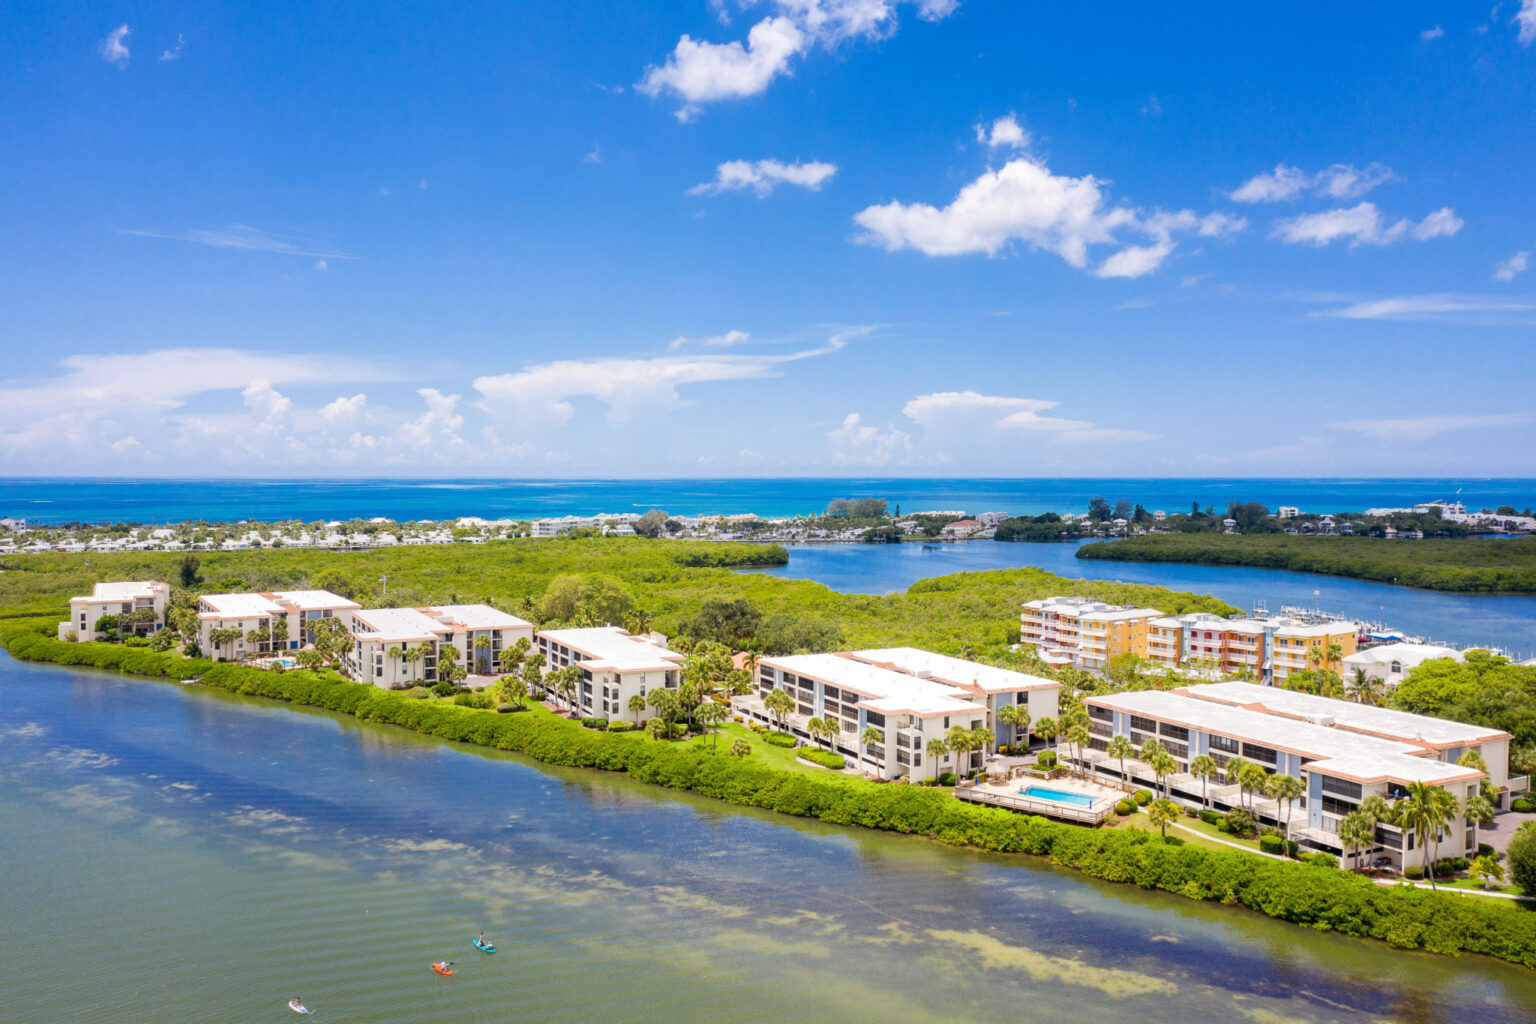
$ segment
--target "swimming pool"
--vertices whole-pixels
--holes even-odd
[[[1084,807],[1091,807],[1095,801],[1094,797],[1083,794],[1035,786],[1032,785],[1018,791],[1020,795],[1057,802],[1068,803]]]

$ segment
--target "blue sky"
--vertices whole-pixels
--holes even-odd
[[[509,5],[77,4],[4,9],[0,74],[0,344],[0,458],[10,474],[671,476],[792,475],[1536,475],[1536,134],[1536,0],[1486,5],[1413,4],[1115,9],[986,0],[690,0],[599,4],[568,1]]]

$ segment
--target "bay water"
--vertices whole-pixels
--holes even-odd
[[[1536,972],[1482,958],[1443,958],[1298,928],[1245,912],[1088,880],[1034,860],[949,849],[921,839],[846,829],[745,810],[595,772],[558,769],[326,713],[189,687],[0,658],[0,1018],[10,1022],[285,1021],[289,997],[302,996],[320,1021],[995,1021],[1296,1022],[1309,1021],[1516,1022],[1536,1016]],[[469,945],[482,929],[501,949],[488,957]],[[453,979],[432,974],[430,962],[456,960]]]

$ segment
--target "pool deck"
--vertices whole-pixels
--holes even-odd
[[[1105,786],[1075,778],[1042,779],[1022,775],[1004,782],[983,782],[974,786],[957,788],[954,795],[960,799],[996,806],[1026,814],[1038,815],[1083,824],[1099,825],[1113,813],[1115,804],[1126,794]],[[1032,786],[1089,796],[1095,801],[1089,808],[1073,803],[1023,795],[1018,791]]]

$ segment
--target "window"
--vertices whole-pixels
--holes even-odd
[[[1131,715],[1131,728],[1150,733],[1155,733],[1157,728],[1156,720],[1149,718],[1135,715]]]
[[[1392,674],[1400,674],[1402,671],[1402,665],[1401,661],[1395,660],[1391,663],[1390,670]]]
[[[1277,751],[1268,747],[1250,743],[1245,743],[1243,747],[1243,754],[1251,760],[1264,763],[1273,766],[1277,761]]]
[[[868,725],[879,727],[884,727],[886,723],[885,715],[874,712],[868,712],[866,717]]]
[[[1233,754],[1239,753],[1240,745],[1237,740],[1213,734],[1208,737],[1209,750]]]
[[[824,698],[834,701],[841,700],[841,694],[838,688],[830,686],[824,686]]]
[[[1328,776],[1321,776],[1321,787],[1324,793],[1331,793],[1358,801],[1363,796],[1363,786],[1359,783]]]
[[[1087,707],[1089,718],[1105,722],[1111,722],[1113,717],[1113,713],[1110,709],[1092,705]]]
[[[1188,741],[1189,729],[1164,723],[1160,726],[1160,732],[1162,736],[1181,741]]]

